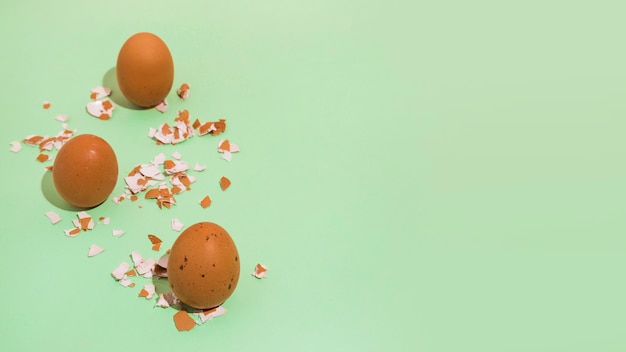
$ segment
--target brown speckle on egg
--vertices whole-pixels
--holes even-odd
[[[173,245],[169,257],[169,265],[181,268],[168,273],[168,279],[173,291],[180,300],[191,307],[202,309],[212,308],[222,304],[234,291],[238,281],[240,269],[237,249],[230,235],[219,225],[208,222],[203,222],[192,225],[182,232]]]

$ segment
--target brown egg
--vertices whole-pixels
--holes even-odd
[[[100,204],[106,200],[114,188],[118,177],[118,165],[116,156],[112,148],[103,138],[90,134],[82,134],[74,137],[67,141],[59,151],[55,158],[52,171],[54,185],[60,196],[73,206],[84,208],[89,208]]]
[[[172,56],[167,46],[163,40],[152,33],[142,32],[132,36],[123,44],[118,56],[116,70],[117,79],[121,92],[131,102],[141,107],[154,107],[164,100],[172,87],[174,75],[174,68]]]
[[[234,242],[225,229],[215,223],[207,222],[200,222],[189,227],[181,233],[172,246],[168,263],[168,280],[173,291],[180,300],[187,305],[195,308],[204,309],[212,308],[221,305],[234,291],[237,285],[240,272],[240,266],[238,252]]]

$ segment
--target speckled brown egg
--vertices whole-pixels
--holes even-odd
[[[114,150],[103,138],[90,134],[82,134],[74,137],[66,142],[56,155],[52,170],[53,182],[57,191],[62,198],[72,205],[82,208],[88,208],[96,206],[105,201],[114,189],[118,176],[118,164]]]
[[[174,76],[174,66],[172,57],[168,47],[162,39],[153,33],[141,32],[130,37],[123,45],[118,55],[116,73],[119,87],[124,96],[131,102],[141,107],[147,108],[156,106],[164,100],[171,89]]]
[[[209,222],[200,222],[189,227],[181,233],[172,246],[169,257],[168,266],[168,280],[173,291],[182,302],[189,306],[200,309],[207,309],[221,305],[234,291],[238,282],[240,271],[240,265],[238,252],[234,242],[226,230],[217,224]]]

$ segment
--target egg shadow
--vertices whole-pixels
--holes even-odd
[[[104,74],[102,81],[102,85],[107,88],[111,88],[112,92],[109,98],[117,105],[128,109],[135,110],[147,110],[144,108],[134,104],[127,99],[122,93],[119,87],[117,79],[116,71],[116,67],[113,67]]]
[[[155,287],[155,293],[157,296],[161,294],[166,294],[172,291],[169,281],[167,277],[162,277],[155,274],[152,278],[152,283]],[[183,306],[183,303],[179,301],[177,304],[170,305],[170,308],[177,310],[181,310]],[[164,270],[167,272],[167,269]]]
[[[166,294],[171,293],[172,289],[167,276],[153,275],[151,279],[152,283],[155,287],[155,293],[157,296],[161,294]],[[172,308],[178,311],[183,310],[190,312],[196,312],[202,310],[188,305],[183,302],[178,300],[176,304],[169,305],[169,308]],[[161,272],[167,273],[167,269],[160,269]],[[218,307],[224,303],[219,305],[213,308]],[[158,265],[155,267],[159,267]]]
[[[86,209],[77,207],[69,203],[60,196],[55,188],[52,174],[51,170],[44,173],[41,182],[41,187],[42,193],[48,202],[54,206],[61,209],[69,211],[81,211]]]

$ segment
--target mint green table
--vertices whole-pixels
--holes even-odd
[[[626,206],[626,64],[624,6],[615,1],[444,1],[80,1],[32,2],[9,0],[0,3],[1,62],[0,129],[2,176],[0,239],[0,350],[5,351],[423,351],[433,352],[626,351]],[[62,129],[56,114],[68,114],[68,128],[105,137],[117,152],[121,177],[111,197],[124,193],[124,176],[137,164],[149,162],[156,154],[179,152],[187,163],[206,165],[189,192],[181,193],[172,209],[159,209],[152,200],[109,202],[87,212],[96,218],[95,228],[71,238],[63,234],[77,214],[56,199],[46,165],[37,161],[38,149],[27,146],[13,154],[9,144],[33,134],[54,135]],[[135,288],[122,287],[109,274],[134,251],[157,259],[176,239],[172,218],[187,226],[200,221],[215,221],[227,229],[238,244],[242,268],[238,288],[224,306],[229,312],[187,332],[177,332],[171,319],[176,310],[154,307],[156,300],[137,297],[142,286],[152,280],[134,278]],[[128,36],[140,31],[152,31],[166,41],[175,60],[175,86],[191,84],[189,100],[181,101],[172,90],[167,113],[129,108],[114,89],[113,118],[103,122],[85,113],[91,87],[116,84],[112,74],[119,48]],[[157,146],[148,136],[149,129],[169,122],[184,108],[201,121],[227,120],[227,131],[220,137],[196,136],[176,146]],[[230,162],[220,159],[216,144],[223,137],[241,146]],[[260,280],[250,276],[257,262],[268,266],[268,277]],[[163,240],[162,251],[153,252],[146,234],[155,234]],[[86,257],[91,243],[106,248],[99,256]],[[232,180],[230,188],[222,192],[217,181],[224,175]],[[63,219],[54,226],[43,213],[57,212]],[[197,201],[210,194],[212,205],[204,210]],[[126,232],[119,238],[112,235],[114,228]]]

